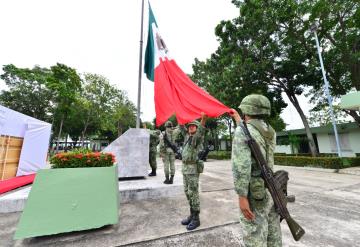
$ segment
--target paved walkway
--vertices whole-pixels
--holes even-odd
[[[236,196],[233,190],[233,186],[230,162],[209,160],[205,165],[205,172],[201,177],[201,226],[198,231],[188,232],[179,222],[188,212],[188,206],[184,195],[162,199],[137,201],[121,204],[120,224],[113,226],[109,226],[94,230],[44,237],[33,238],[17,241],[12,240],[20,214],[14,213],[0,214],[0,246],[123,246],[241,246],[241,236],[238,221],[239,213]],[[333,173],[322,169],[312,170],[288,167],[276,167],[290,171],[290,180],[289,192],[296,195],[296,202],[289,205],[289,210],[295,220],[305,228],[306,234],[300,242],[294,242],[285,222],[282,223],[284,246],[320,246],[336,246],[347,247],[360,246],[359,234],[360,230],[360,177],[355,175]],[[179,176],[180,164],[177,163],[177,176]]]

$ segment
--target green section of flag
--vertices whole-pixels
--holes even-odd
[[[144,71],[146,74],[148,79],[152,81],[154,81],[154,76],[155,58],[154,59],[155,50],[154,41],[152,29],[152,25],[154,22],[157,28],[157,24],[153,13],[149,2],[149,14],[148,33],[147,44],[145,52],[145,58]]]
[[[118,213],[119,205],[117,167],[83,168],[47,169],[38,172],[30,193],[15,234],[14,239],[18,239],[62,233],[97,228],[107,225],[118,223]]]

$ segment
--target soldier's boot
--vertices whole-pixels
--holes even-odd
[[[193,216],[190,223],[188,224],[186,228],[190,231],[195,229],[200,226],[200,222],[199,213],[201,212],[197,211],[194,211],[193,214]]]
[[[165,181],[162,183],[166,184],[170,184],[169,175],[165,175]]]
[[[169,182],[169,184],[173,184],[174,175],[171,175]]]
[[[181,221],[182,226],[183,225],[187,225],[191,222],[193,215],[193,211],[194,210],[190,209],[190,215],[186,218]]]
[[[152,169],[151,173],[148,174],[148,176],[156,176],[156,169]]]

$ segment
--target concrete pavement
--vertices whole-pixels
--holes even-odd
[[[94,230],[34,238],[17,241],[12,240],[20,214],[16,213],[8,213],[0,214],[0,246],[241,246],[241,237],[238,219],[239,213],[236,194],[234,193],[230,162],[209,160],[205,165],[205,172],[201,176],[201,226],[198,231],[189,232],[180,224],[180,220],[188,213],[188,206],[184,194],[172,197],[129,202],[121,204],[120,224],[113,226],[109,226]],[[296,194],[296,202],[289,204],[289,210],[295,220],[305,228],[306,234],[300,242],[294,242],[285,222],[282,223],[284,246],[360,246],[360,241],[358,237],[360,230],[360,176],[345,174],[336,174],[322,169],[312,170],[289,167],[276,167],[276,169],[287,169],[290,173],[289,194]],[[180,179],[180,165],[177,161],[177,175]]]

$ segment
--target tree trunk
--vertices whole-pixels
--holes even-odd
[[[117,125],[118,133],[118,138],[122,133],[122,127],[120,121],[118,121],[118,127]]]
[[[308,141],[309,147],[312,155],[314,158],[317,154],[318,153],[316,147],[313,136],[312,135],[308,121],[304,113],[301,108],[299,103],[296,97],[296,95],[289,91],[285,90],[285,92],[287,95],[289,99],[299,114],[305,128],[306,134]]]
[[[90,111],[87,117],[87,119],[85,123],[84,128],[82,132],[81,141],[81,146],[84,147],[84,142],[85,134],[87,130],[87,128],[89,124],[90,116],[92,113],[92,111]]]
[[[345,112],[354,118],[354,119],[360,128],[360,117],[358,113],[356,111],[352,110],[346,110]]]
[[[64,119],[64,114],[61,119],[61,121],[59,131],[57,141],[56,150],[58,153],[59,147],[59,141],[61,136],[62,130]]]
[[[68,150],[67,143],[68,139],[68,135],[67,134],[65,140],[65,144],[64,151],[67,152]]]

